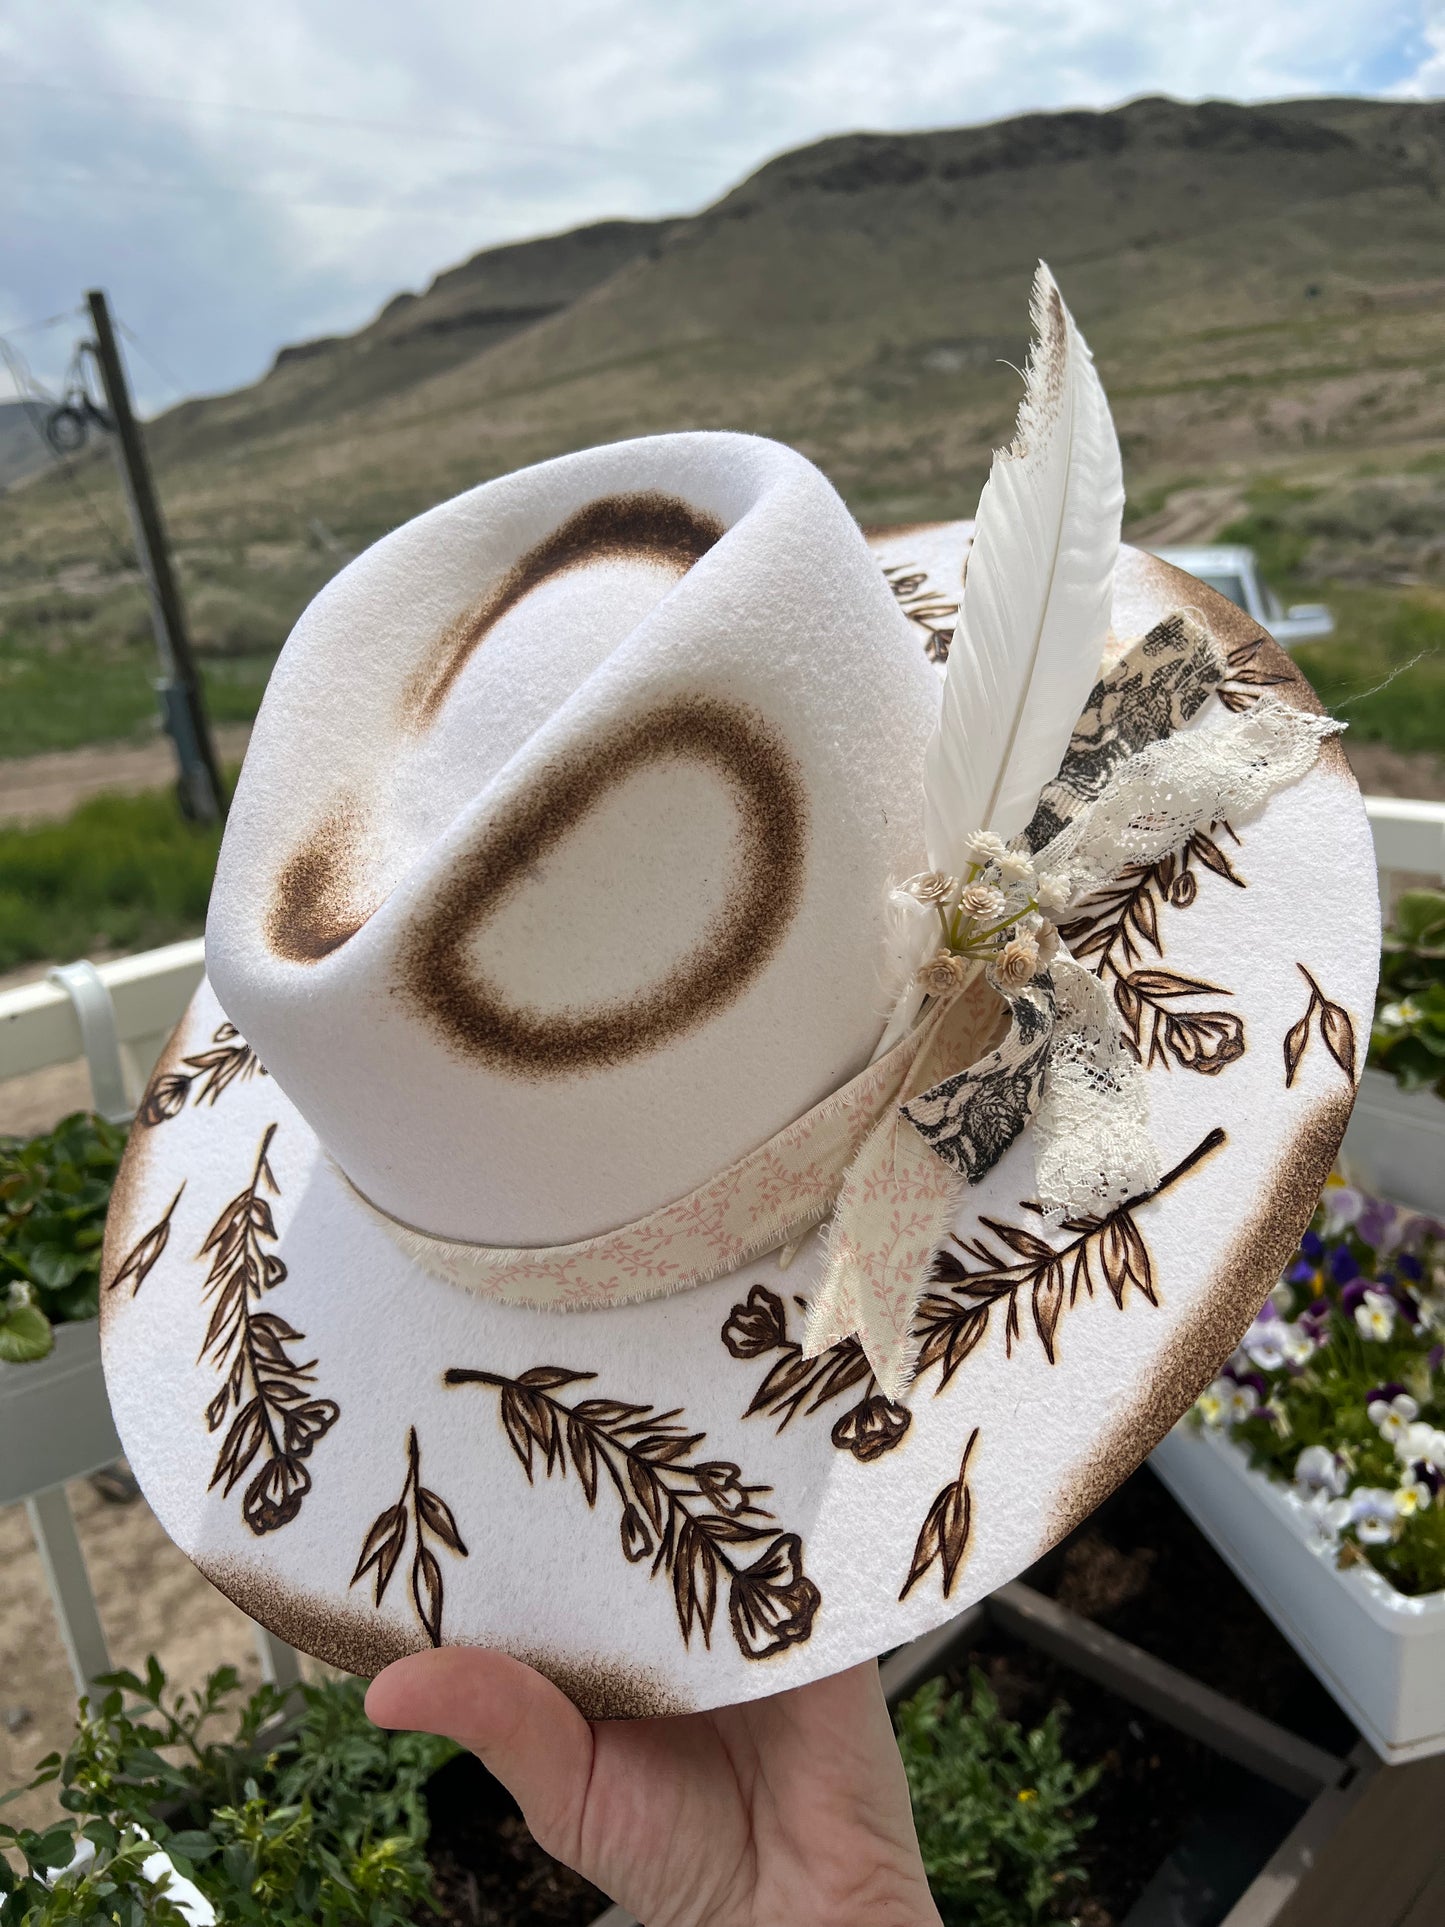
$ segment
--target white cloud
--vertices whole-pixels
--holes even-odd
[[[1445,0],[1215,0],[972,0],[715,0],[557,0],[482,9],[466,0],[250,0],[246,7],[153,0],[13,0],[0,24],[0,77],[0,110],[7,191],[0,219],[0,316],[24,321],[72,304],[87,285],[109,284],[120,310],[188,387],[218,387],[254,376],[281,340],[355,325],[388,296],[487,244],[614,214],[653,215],[703,205],[772,153],[837,130],[963,124],[1031,108],[1108,105],[1144,91],[1246,98],[1378,90],[1424,94],[1445,89]],[[61,331],[27,339],[38,368],[63,360]]]

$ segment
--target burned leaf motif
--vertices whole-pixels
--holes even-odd
[[[415,1537],[410,1579],[411,1599],[419,1620],[433,1647],[441,1645],[445,1592],[441,1563],[426,1542],[429,1535],[455,1556],[469,1556],[450,1506],[421,1482],[419,1444],[414,1426],[407,1434],[407,1471],[399,1499],[376,1517],[366,1535],[349,1585],[353,1586],[369,1572],[374,1574],[374,1603],[379,1607],[410,1535]]]
[[[231,1083],[248,1081],[254,1074],[268,1075],[256,1055],[229,1022],[223,1022],[212,1035],[212,1048],[182,1060],[187,1069],[160,1073],[152,1080],[137,1111],[137,1122],[152,1128],[179,1115],[189,1101],[213,1105]]]
[[[1153,1305],[1159,1303],[1150,1255],[1133,1214],[1173,1186],[1226,1140],[1217,1126],[1149,1192],[1126,1201],[1104,1216],[1067,1220],[1063,1228],[1073,1236],[1059,1248],[1024,1227],[986,1218],[979,1221],[985,1235],[957,1241],[957,1253],[945,1249],[935,1262],[933,1280],[948,1289],[926,1294],[918,1307],[916,1329],[921,1341],[917,1373],[939,1367],[941,1392],[987,1333],[994,1311],[1003,1311],[1006,1357],[1022,1335],[1021,1303],[1027,1300],[1037,1336],[1050,1365],[1057,1363],[1057,1334],[1063,1312],[1076,1306],[1081,1291],[1092,1298],[1097,1283],[1103,1283],[1121,1311],[1131,1287]]]
[[[1229,823],[1193,833],[1179,852],[1169,854],[1152,864],[1127,864],[1114,879],[1086,898],[1060,932],[1072,954],[1079,962],[1092,962],[1098,974],[1107,979],[1125,976],[1143,960],[1146,949],[1161,959],[1164,955],[1156,907],[1165,901],[1180,909],[1190,907],[1198,895],[1197,871],[1205,869],[1237,888],[1247,888],[1214,832],[1239,842]]]
[[[1201,995],[1226,997],[1233,994],[1217,985],[1154,967],[1117,976],[1113,998],[1120,1017],[1122,1033],[1134,1053],[1147,1068],[1177,1066],[1211,1076],[1242,1057],[1246,1048],[1243,1018],[1226,1011],[1182,1012],[1168,1007],[1179,999]]]
[[[183,1181],[160,1220],[140,1238],[107,1282],[106,1290],[112,1290],[125,1283],[130,1283],[132,1297],[136,1294],[168,1246],[173,1214],[185,1189]]]
[[[924,651],[929,660],[939,664],[946,662],[957,621],[959,604],[941,596],[930,586],[926,574],[914,565],[886,565],[883,572],[893,594],[904,613],[924,634]]]
[[[1226,657],[1228,674],[1217,690],[1220,702],[1233,713],[1240,713],[1259,701],[1264,690],[1285,684],[1291,679],[1287,675],[1270,673],[1258,663],[1257,658],[1267,639],[1262,633],[1251,640],[1234,647]]]
[[[1344,1007],[1327,999],[1316,980],[1303,964],[1296,963],[1309,988],[1310,997],[1303,1016],[1286,1034],[1283,1044],[1286,1089],[1292,1086],[1310,1040],[1312,1023],[1316,1023],[1323,1045],[1353,1087],[1355,1080],[1356,1042],[1353,1021]]]
[[[734,1306],[722,1328],[722,1341],[734,1359],[750,1360],[778,1353],[742,1416],[762,1415],[777,1418],[779,1434],[800,1414],[810,1418],[846,1393],[862,1387],[862,1397],[834,1423],[829,1437],[836,1448],[850,1452],[860,1463],[871,1463],[901,1443],[912,1421],[908,1408],[882,1395],[857,1338],[849,1337],[814,1359],[804,1358],[801,1344],[788,1336],[788,1313],[781,1297],[759,1284],[752,1287],[746,1300]],[[806,1310],[805,1300],[797,1299],[798,1310]]]
[[[658,1411],[651,1405],[591,1396],[569,1405],[556,1395],[568,1387],[593,1381],[596,1374],[542,1365],[513,1378],[469,1368],[452,1368],[443,1375],[447,1386],[482,1385],[497,1392],[504,1435],[532,1483],[539,1463],[547,1477],[575,1469],[589,1506],[594,1508],[604,1473],[620,1501],[619,1530],[622,1554],[631,1565],[650,1561],[650,1578],[663,1574],[671,1584],[674,1610],[685,1645],[697,1631],[710,1646],[720,1592],[726,1587],[729,1626],[745,1659],[765,1659],[809,1638],[821,1600],[817,1586],[803,1572],[801,1539],[779,1529],[774,1514],[757,1502],[770,1488],[745,1482],[738,1465],[694,1457],[706,1435],[687,1431],[680,1408]]]
[[[257,1536],[286,1525],[296,1516],[312,1481],[304,1461],[340,1415],[334,1400],[309,1396],[305,1388],[315,1382],[315,1360],[299,1361],[286,1349],[305,1337],[277,1313],[253,1308],[288,1275],[280,1256],[263,1248],[277,1237],[272,1208],[263,1190],[280,1195],[267,1155],[277,1127],[272,1123],[264,1133],[249,1185],[222,1209],[200,1252],[213,1258],[202,1296],[213,1308],[200,1354],[225,1374],[223,1385],[205,1412],[209,1431],[218,1431],[234,1408],[235,1415],[221,1446],[210,1483],[228,1495],[264,1450],[266,1462],[246,1486],[242,1501],[242,1518]]]
[[[899,1596],[901,1602],[935,1564],[941,1567],[943,1597],[949,1598],[972,1536],[972,1496],[968,1481],[969,1464],[979,1437],[979,1428],[974,1427],[965,1446],[958,1475],[941,1489],[928,1510],[916,1541],[912,1562]]]

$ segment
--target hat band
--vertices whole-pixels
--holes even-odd
[[[770,1139],[695,1190],[629,1224],[588,1239],[553,1247],[508,1248],[440,1238],[393,1216],[373,1201],[331,1160],[354,1194],[413,1262],[428,1272],[489,1300],[545,1309],[598,1308],[664,1297],[733,1271],[801,1237],[827,1217],[858,1151],[900,1102],[964,1068],[989,1046],[1003,1024],[1004,1004],[978,972],[954,995],[937,1001],[920,1024],[882,1057]],[[918,1182],[943,1200],[957,1191],[957,1176],[918,1139]]]

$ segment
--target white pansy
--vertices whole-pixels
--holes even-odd
[[[1366,1290],[1363,1302],[1356,1307],[1354,1317],[1357,1329],[1365,1340],[1377,1342],[1387,1342],[1393,1334],[1396,1320],[1396,1309],[1393,1301],[1387,1294]]]
[[[1293,1477],[1296,1485],[1306,1492],[1327,1494],[1330,1498],[1338,1498],[1345,1491],[1346,1471],[1337,1456],[1324,1445],[1317,1444],[1303,1449],[1296,1460]]]
[[[1321,1524],[1328,1533],[1336,1536],[1353,1522],[1354,1511],[1353,1500],[1344,1496],[1331,1500],[1324,1508],[1321,1517]]]
[[[1418,1404],[1407,1394],[1400,1394],[1388,1401],[1381,1399],[1371,1400],[1367,1406],[1367,1416],[1378,1429],[1385,1440],[1398,1448],[1406,1439],[1418,1414]]]
[[[1248,1384],[1231,1383],[1225,1402],[1225,1422],[1231,1424],[1239,1422],[1252,1416],[1259,1407],[1259,1396],[1255,1386]]]
[[[1257,1320],[1244,1335],[1243,1348],[1251,1362],[1260,1369],[1270,1371],[1280,1369],[1286,1361],[1286,1323],[1277,1317]]]
[[[1287,1279],[1281,1278],[1271,1290],[1268,1300],[1282,1316],[1288,1317],[1293,1308],[1294,1296],[1294,1289]]]
[[[1418,1421],[1408,1425],[1394,1442],[1397,1455],[1407,1464],[1422,1464],[1439,1473],[1445,1473],[1445,1432],[1424,1421]]]
[[[1402,1484],[1395,1493],[1395,1505],[1397,1516],[1403,1519],[1412,1516],[1415,1512],[1429,1508],[1431,1501],[1430,1487],[1422,1481],[1409,1481]]]
[[[1196,1408],[1203,1422],[1208,1426],[1216,1427],[1224,1422],[1227,1399],[1234,1388],[1231,1380],[1220,1378],[1212,1382],[1197,1399]]]
[[[22,1309],[31,1306],[35,1301],[35,1294],[32,1286],[28,1281],[21,1279],[10,1280],[6,1290],[6,1303],[9,1309]]]
[[[1317,1348],[1317,1341],[1306,1328],[1301,1325],[1286,1323],[1284,1327],[1284,1355],[1287,1363],[1296,1366],[1304,1365],[1313,1355]]]
[[[1357,1537],[1362,1544],[1384,1544],[1392,1538],[1397,1518],[1396,1493],[1383,1488],[1362,1488],[1357,1489],[1350,1497],[1352,1523]]]

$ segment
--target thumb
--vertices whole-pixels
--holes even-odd
[[[536,1841],[555,1858],[575,1865],[593,1753],[592,1729],[569,1699],[541,1674],[505,1653],[456,1646],[426,1651],[395,1661],[374,1679],[364,1701],[367,1715],[377,1726],[424,1731],[452,1738],[475,1754],[516,1800]]]

